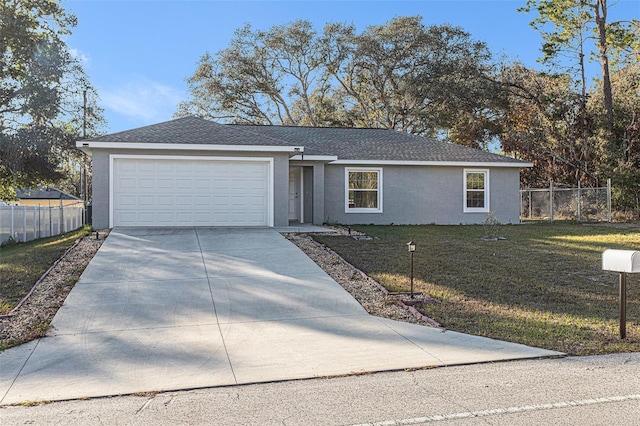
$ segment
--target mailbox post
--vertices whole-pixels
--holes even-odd
[[[640,251],[606,249],[602,255],[602,270],[620,272],[619,283],[619,287],[620,307],[619,311],[620,317],[620,338],[623,339],[626,337],[626,273],[640,273]]]

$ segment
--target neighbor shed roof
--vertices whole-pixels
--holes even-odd
[[[33,189],[17,189],[15,190],[17,198],[23,200],[76,200],[81,201],[81,199],[72,195],[55,188],[47,187],[40,187]]]

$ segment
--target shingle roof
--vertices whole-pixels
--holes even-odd
[[[290,126],[224,125],[200,118],[191,116],[139,128],[97,137],[87,140],[100,142],[196,144],[228,145],[304,146],[304,155],[337,156],[339,160],[408,161],[467,162],[519,163],[527,164],[519,160],[451,143],[429,138],[425,138],[393,130],[361,128],[339,128]]]
[[[81,199],[55,188],[45,187],[40,187],[36,189],[15,189],[17,199],[18,198],[24,200],[30,199],[31,200],[39,199],[72,200],[76,200],[81,201]]]
[[[232,126],[247,129],[259,134],[286,140],[291,144],[304,146],[304,155],[329,155],[336,156],[341,160],[417,161],[460,162],[510,162],[525,163],[518,160],[484,151],[434,139],[417,136],[393,130],[364,128],[336,128],[285,126],[232,125]]]
[[[92,142],[149,143],[196,144],[229,145],[264,145],[287,146],[288,142],[281,140],[273,139],[267,135],[260,136],[256,134],[239,128],[235,128],[208,120],[193,116],[189,116],[156,124],[116,133],[96,137],[86,140]]]

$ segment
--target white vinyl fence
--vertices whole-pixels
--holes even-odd
[[[83,226],[84,210],[82,203],[77,205],[57,206],[0,206],[0,244],[5,242],[12,238],[16,241],[24,242],[60,234],[77,229]]]

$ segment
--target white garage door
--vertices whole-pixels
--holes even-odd
[[[112,220],[113,226],[269,226],[270,193],[269,189],[270,161],[254,161],[209,159],[113,158],[113,215]]]

